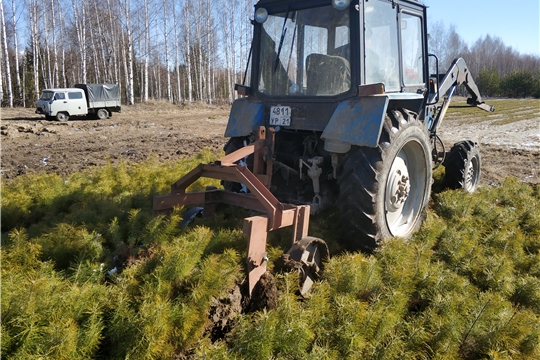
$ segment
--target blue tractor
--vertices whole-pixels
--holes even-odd
[[[444,117],[456,87],[463,84],[471,95],[468,104],[493,112],[493,107],[485,104],[463,59],[456,59],[445,74],[439,74],[437,56],[428,53],[426,6],[414,0],[261,0],[255,5],[252,48],[243,84],[235,85],[239,98],[233,103],[225,134],[229,139],[225,147],[226,156],[213,164],[201,166],[173,185],[171,194],[155,198],[154,209],[158,212],[168,211],[173,205],[203,203],[208,210],[215,201],[227,202],[261,211],[268,220],[259,225],[244,225],[251,244],[257,242],[255,238],[264,237],[264,244],[248,255],[248,271],[264,272],[266,231],[292,224],[296,230],[289,256],[302,265],[306,289],[329,251],[322,240],[307,236],[308,216],[327,207],[338,205],[344,237],[343,241],[349,248],[372,251],[386,239],[393,237],[408,238],[421,224],[430,196],[433,168],[441,164],[446,165],[446,181],[451,186],[474,192],[479,183],[481,160],[478,144],[466,139],[446,151],[437,131]],[[196,198],[185,192],[185,187],[200,175],[223,179],[224,190],[211,190]],[[260,275],[255,275],[252,281],[254,285]]]

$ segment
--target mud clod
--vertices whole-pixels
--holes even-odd
[[[276,281],[273,275],[268,272],[264,273],[253,289],[251,300],[248,307],[247,312],[259,311],[264,309],[269,310],[277,308],[278,304],[278,293],[277,288]]]
[[[242,313],[242,296],[240,286],[236,285],[226,296],[220,299],[213,299],[210,308],[209,318],[212,324],[210,331],[210,337],[213,342],[220,340],[225,340],[236,322],[237,317]]]

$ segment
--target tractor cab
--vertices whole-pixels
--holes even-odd
[[[344,98],[358,95],[358,85],[384,84],[384,92],[423,92],[426,84],[426,53],[424,23],[424,6],[412,1],[364,0],[288,1],[260,0],[255,7],[252,78],[251,89],[253,95],[262,98],[292,97],[297,98]]]
[[[249,98],[234,102],[225,136],[229,137],[247,136],[261,126],[279,127],[278,130],[302,130],[323,132],[331,121],[339,104],[349,99],[367,95],[387,95],[387,99],[420,113],[427,98],[427,52],[425,22],[425,7],[416,1],[405,0],[335,0],[261,0],[255,5],[254,28],[249,77],[247,83],[235,86],[239,94]],[[376,122],[380,123],[389,102],[379,103]],[[355,145],[370,145],[358,139],[349,143]],[[330,142],[336,143],[341,141],[330,136]]]

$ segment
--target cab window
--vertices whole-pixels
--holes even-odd
[[[424,84],[424,76],[422,63],[423,59],[422,34],[422,23],[420,17],[405,13],[402,13],[401,18],[402,59],[404,85],[409,86],[420,85]]]
[[[364,45],[365,57],[365,84],[384,83],[386,91],[399,91],[401,87],[399,79],[398,33],[397,24],[397,14],[396,9],[392,8],[392,4],[388,2],[376,1],[371,1],[366,3],[365,10],[365,41]]]
[[[64,100],[65,98],[65,93],[56,93],[54,97],[55,100]]]
[[[78,92],[71,92],[69,93],[68,94],[68,98],[71,99],[82,99],[82,93]]]

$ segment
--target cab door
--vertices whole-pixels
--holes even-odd
[[[67,94],[69,107],[68,111],[70,115],[87,115],[87,106],[85,97],[83,91],[69,91]]]
[[[50,106],[50,116],[55,116],[59,112],[63,112],[67,111],[68,106],[68,102],[67,97],[65,92],[61,91],[55,91]]]

